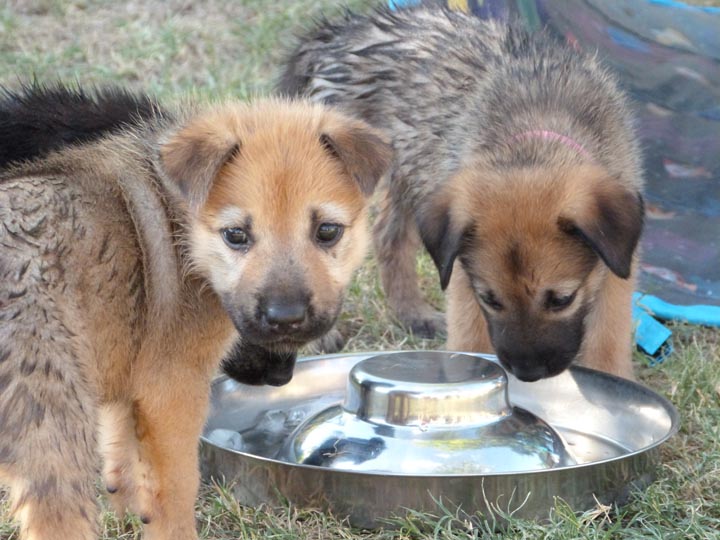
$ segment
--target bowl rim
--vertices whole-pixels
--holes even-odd
[[[520,475],[540,475],[579,471],[633,458],[654,450],[674,436],[679,431],[681,420],[678,410],[670,400],[641,383],[580,365],[571,365],[568,370],[588,373],[598,376],[609,378],[614,384],[629,385],[658,401],[663,406],[670,420],[670,427],[666,433],[651,444],[639,449],[618,456],[590,462],[548,469],[507,471],[470,474],[466,473],[420,474],[410,474],[391,472],[346,470],[290,462],[258,455],[218,445],[210,441],[205,435],[205,428],[201,434],[200,440],[203,445],[207,445],[215,449],[276,466],[283,466],[337,474],[345,474],[365,476],[375,476],[422,479],[427,478],[462,478],[509,477]],[[330,360],[334,358],[365,357],[377,354],[391,354],[408,351],[377,351],[338,353],[325,355],[314,355],[298,358],[296,366],[318,360]],[[497,357],[489,354],[458,351],[433,351],[415,348],[412,352],[444,352],[469,354],[497,362]],[[211,388],[229,381],[237,382],[223,374],[212,380]],[[560,426],[553,426],[557,431]]]

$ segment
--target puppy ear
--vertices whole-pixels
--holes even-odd
[[[334,130],[323,133],[320,137],[321,144],[334,156],[341,161],[347,171],[357,184],[365,196],[371,195],[382,177],[391,165],[393,152],[391,146],[377,131],[362,123],[356,122],[349,125],[343,125]]]
[[[592,249],[604,262],[612,272],[623,279],[627,279],[630,275],[633,256],[641,235],[644,219],[644,203],[640,193],[631,191],[616,183],[605,182],[595,190],[586,208],[572,217],[560,217],[557,222],[561,230],[578,237]]]
[[[442,291],[446,289],[450,280],[454,262],[460,250],[464,235],[464,230],[454,225],[450,213],[450,202],[448,193],[440,193],[431,198],[431,202],[419,211],[416,215],[416,222],[422,241],[438,269]]]
[[[197,211],[205,202],[215,179],[222,167],[240,152],[240,142],[231,132],[219,129],[221,122],[212,122],[207,118],[199,118],[175,133],[160,147],[159,156],[162,169],[171,182],[177,187],[182,197],[187,201],[190,208]]]

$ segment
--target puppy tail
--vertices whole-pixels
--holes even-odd
[[[281,95],[291,98],[301,97],[307,94],[312,80],[321,62],[326,59],[326,52],[333,49],[333,44],[342,37],[345,27],[352,25],[355,19],[361,19],[347,9],[339,24],[332,22],[324,16],[312,18],[308,28],[297,33],[294,38],[294,45],[286,49],[281,71],[275,83],[275,89]]]
[[[7,167],[10,163],[30,160],[44,156],[65,146],[90,142],[128,125],[134,125],[163,113],[153,99],[143,95],[134,95],[121,88],[113,87],[97,89],[87,92],[79,87],[72,88],[58,83],[53,86],[45,86],[35,81],[24,85],[17,91],[0,88],[0,168]]]
[[[279,94],[291,98],[301,97],[307,89],[311,79],[309,75],[310,69],[309,63],[305,53],[301,50],[297,50],[288,56],[286,63],[276,83],[276,89]]]

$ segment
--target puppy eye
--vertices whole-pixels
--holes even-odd
[[[236,250],[245,249],[249,246],[250,242],[249,234],[243,229],[238,227],[234,227],[232,228],[226,228],[221,230],[222,237],[227,245],[231,248]]]
[[[343,233],[344,229],[342,225],[334,223],[321,223],[316,230],[315,238],[318,244],[319,244],[323,247],[332,247],[339,241]]]
[[[482,302],[491,309],[495,311],[501,311],[504,307],[502,303],[497,299],[492,291],[489,291],[478,294],[479,297]]]
[[[561,311],[571,305],[575,298],[576,292],[570,294],[564,295],[558,295],[552,291],[548,291],[545,304],[547,309],[551,311]]]

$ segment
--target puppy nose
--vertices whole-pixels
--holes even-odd
[[[291,329],[299,327],[306,317],[307,313],[307,303],[303,301],[298,301],[294,302],[271,302],[266,305],[264,316],[268,324],[274,328]]]
[[[546,376],[547,374],[547,369],[545,365],[532,355],[514,353],[502,348],[498,348],[497,353],[502,365],[517,378],[524,382],[534,382]]]
[[[526,369],[528,368],[521,369],[513,368],[512,371],[515,376],[521,381],[526,382],[534,382],[541,379],[546,376],[547,371],[543,368],[534,368]]]

